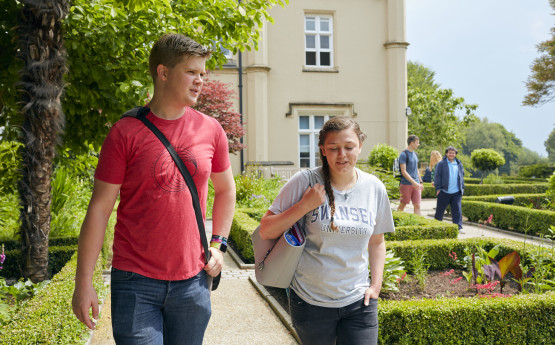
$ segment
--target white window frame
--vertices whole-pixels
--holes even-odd
[[[299,140],[298,147],[298,166],[301,167],[301,145],[300,140],[301,135],[309,135],[309,167],[302,167],[305,168],[313,168],[317,166],[317,158],[319,158],[319,149],[317,145],[318,143],[319,132],[321,128],[315,128],[315,116],[323,116],[324,118],[323,124],[324,123],[334,116],[326,115],[314,114],[312,115],[300,115],[298,119]],[[300,117],[309,117],[309,129],[300,129]]]
[[[324,68],[329,69],[334,68],[333,47],[334,46],[333,39],[333,16],[329,15],[317,14],[305,14],[304,19],[304,25],[305,65],[307,67]],[[320,56],[321,52],[329,52],[330,56],[330,65],[321,65]],[[306,52],[315,52],[316,58],[315,65],[307,65]],[[325,19],[329,19],[329,32],[321,31],[320,28],[321,19]],[[320,48],[321,36],[329,36],[329,48]],[[306,43],[307,41],[307,36],[315,36],[315,48],[308,48]],[[307,20],[312,17],[315,21],[315,30],[307,30]]]

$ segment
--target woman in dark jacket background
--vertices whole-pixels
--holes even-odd
[[[436,190],[437,200],[435,219],[442,221],[444,213],[449,204],[451,207],[452,219],[453,223],[458,225],[459,229],[459,233],[464,233],[462,225],[462,217],[461,202],[464,189],[464,171],[463,166],[460,160],[456,158],[458,151],[455,147],[449,146],[445,151],[445,157],[437,164],[434,179],[434,185]]]

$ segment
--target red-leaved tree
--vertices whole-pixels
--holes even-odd
[[[238,152],[246,146],[240,142],[240,138],[246,133],[241,123],[241,115],[233,110],[233,104],[232,100],[235,96],[235,92],[228,87],[225,83],[217,80],[206,80],[196,104],[193,108],[201,112],[218,120],[227,135],[229,146],[229,152],[234,153]]]

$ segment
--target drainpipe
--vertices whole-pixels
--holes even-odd
[[[242,90],[243,92],[242,73],[242,53],[240,50],[238,53],[238,82],[239,104],[239,109],[241,126],[243,126],[243,95]],[[244,150],[245,149],[241,148],[240,155],[240,166],[241,170],[240,171],[242,175],[244,168]],[[241,146],[243,143],[243,135],[240,139]],[[241,0],[238,0],[238,4],[241,5]]]

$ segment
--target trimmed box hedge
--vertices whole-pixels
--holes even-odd
[[[60,246],[70,246],[78,244],[78,236],[74,237],[57,237],[49,238],[49,247]],[[6,251],[13,250],[21,249],[21,241],[18,239],[12,239],[14,240],[0,241],[0,245],[3,244]]]
[[[417,216],[403,212],[393,211],[394,223],[418,221],[418,225],[396,226],[396,232],[385,234],[387,240],[430,239],[443,239],[456,238],[458,235],[458,227],[457,225],[426,218],[421,216]],[[247,263],[254,263],[254,255],[251,236],[260,223],[256,218],[260,219],[266,210],[251,208],[236,209],[234,216],[229,237],[234,243],[239,253]]]
[[[553,344],[555,336],[555,291],[540,295],[520,295],[507,298],[448,298],[433,300],[393,301],[380,301],[378,308],[378,315],[380,326],[378,344],[431,344],[435,345],[462,344],[468,345],[499,344]]]
[[[535,344],[552,344],[555,336],[555,291],[540,295],[530,294],[517,295],[507,298],[450,298],[401,301],[393,301],[381,300],[378,306],[378,314],[380,325],[379,344]],[[422,250],[426,251],[425,263],[430,265],[430,269],[439,270],[456,267],[448,254],[454,251],[461,258],[465,255],[464,250],[470,246],[480,245],[487,251],[500,244],[498,258],[516,250],[523,256],[527,248],[524,243],[505,239],[479,238],[462,239],[386,242],[387,248],[393,250],[396,256],[405,261],[409,261]]]
[[[59,272],[70,259],[77,250],[77,244],[66,246],[52,246],[48,248],[48,268],[49,276],[51,277]],[[23,266],[21,250],[19,249],[5,251],[6,258],[3,264],[3,268],[0,272],[0,277],[9,278],[19,278],[23,276],[22,268]]]
[[[469,221],[474,222],[484,221],[491,215],[493,215],[493,222],[496,227],[521,233],[526,233],[530,235],[537,236],[548,234],[549,225],[555,225],[555,212],[553,211],[532,209],[524,207],[504,204],[480,201],[473,201],[462,198],[462,214],[467,217]]]
[[[548,187],[548,183],[519,184],[515,183],[503,184],[473,184],[467,183],[465,178],[465,185],[463,201],[466,196],[477,196],[499,194],[509,195],[518,194],[538,194],[545,193]],[[424,183],[424,189],[422,192],[422,198],[436,198],[436,193],[435,188],[429,183]]]
[[[395,226],[395,233],[385,233],[385,240],[390,241],[414,240],[423,239],[438,239],[457,238],[458,234],[458,225],[439,221],[399,211],[393,211],[393,215]],[[418,223],[414,225],[401,225],[405,223],[412,223],[416,221]]]
[[[72,258],[60,272],[54,276],[49,284],[41,290],[35,296],[22,306],[9,323],[0,328],[0,345],[29,344],[46,344],[69,345],[84,343],[89,334],[88,328],[79,321],[73,313],[71,303],[73,294],[75,273],[78,255],[74,254]],[[102,270],[105,264],[104,260],[98,259],[93,279],[93,284],[100,298],[104,297],[108,289],[103,283]]]

